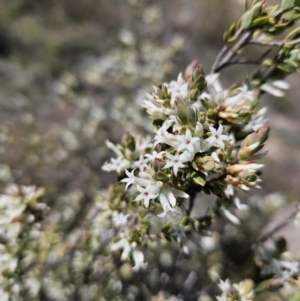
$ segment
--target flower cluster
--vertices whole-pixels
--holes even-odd
[[[165,217],[172,213],[176,214],[174,207],[188,197],[190,191],[216,194],[220,201],[220,212],[233,221],[237,221],[225,207],[232,202],[240,209],[247,209],[246,205],[242,205],[237,195],[237,189],[246,191],[253,187],[259,187],[260,180],[258,172],[264,165],[255,162],[262,156],[256,153],[262,149],[267,138],[269,129],[264,116],[265,108],[260,109],[259,90],[250,90],[246,84],[234,89],[223,89],[218,79],[218,74],[211,74],[205,77],[203,68],[194,61],[187,69],[184,78],[181,73],[176,80],[155,87],[153,93],[147,95],[143,105],[153,122],[155,129],[154,143],[150,151],[150,144],[141,143],[148,146],[136,148],[129,145],[136,145],[132,136],[127,144],[123,142],[118,148],[111,144],[107,144],[119,156],[103,167],[106,171],[115,170],[120,174],[126,173],[126,177],[120,181],[126,184],[126,189],[132,184],[139,193],[134,200],[138,201],[142,200],[145,207],[149,207],[151,201],[159,200],[164,211],[158,216]],[[129,158],[139,158],[139,162]],[[122,141],[128,140],[128,134]]]
[[[44,203],[40,203],[38,200],[44,193],[44,189],[37,189],[33,186],[23,186],[11,185],[6,189],[5,194],[0,195],[0,263],[0,290],[1,300],[11,300],[10,296],[20,296],[24,288],[21,280],[17,274],[22,274],[22,270],[27,268],[34,260],[33,253],[29,250],[25,250],[26,245],[31,241],[35,241],[42,233],[40,218],[46,212],[48,208]],[[31,280],[28,278],[28,285]]]
[[[129,134],[125,135],[121,144],[117,146],[107,140],[106,143],[107,147],[111,149],[117,156],[117,158],[113,158],[108,162],[103,165],[103,170],[108,171],[115,171],[120,173],[126,169],[131,169],[138,168],[141,172],[148,168],[148,161],[150,160],[144,157],[146,150],[151,148],[152,144],[149,138],[144,138],[140,137],[140,139],[134,139],[134,137]]]
[[[228,279],[224,281],[220,280],[219,286],[222,292],[222,296],[217,296],[217,300],[220,301],[229,301],[233,300],[246,301],[252,301],[254,297],[253,284],[252,280],[248,279],[240,282],[241,283],[235,284],[231,284],[229,280]]]

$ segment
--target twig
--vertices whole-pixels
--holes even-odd
[[[233,65],[259,65],[261,62],[261,60],[252,60],[245,58],[243,59],[232,60],[223,65],[223,68]]]
[[[219,66],[220,62],[221,61],[223,57],[230,48],[229,47],[226,43],[218,54],[215,61],[214,62],[212,66],[210,74],[211,73],[215,73]],[[241,33],[241,31],[239,31],[234,35],[234,39],[237,39],[238,37]]]
[[[263,242],[270,238],[271,237],[277,232],[286,226],[295,219],[297,214],[298,214],[298,205],[295,207],[295,211],[292,212],[288,218],[279,224],[273,229],[264,235],[259,239],[259,242]]]
[[[253,44],[265,46],[274,46],[281,47],[285,45],[293,46],[299,44],[300,44],[300,38],[298,39],[286,41],[282,40],[276,40],[268,41],[264,40],[252,39],[248,41],[251,44]]]
[[[244,34],[235,45],[231,48],[230,49],[226,48],[226,52],[223,48],[217,57],[217,59],[213,66],[211,70],[212,73],[218,72],[219,71],[225,67],[229,65],[228,64],[236,54],[238,50],[242,48],[249,40],[252,35],[252,31],[251,33],[250,31],[245,33]],[[224,58],[222,60],[221,57],[226,53],[227,49],[228,51]]]
[[[189,206],[187,210],[187,215],[190,216],[192,210],[194,205],[194,203],[197,193],[193,191],[193,193],[192,191],[189,195]]]
[[[224,45],[220,52],[218,54],[215,61],[214,62],[211,69],[211,73],[215,73],[215,71],[218,67],[218,65],[223,56],[228,50],[228,46],[226,45]]]

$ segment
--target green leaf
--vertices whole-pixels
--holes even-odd
[[[284,59],[284,64],[285,64],[291,67],[292,68],[293,68],[297,69],[299,66],[297,62],[292,60],[286,59],[285,61]]]
[[[192,179],[194,180],[193,181],[197,184],[201,186],[204,186],[206,184],[206,180],[201,177],[196,177]]]
[[[248,28],[251,24],[252,20],[252,13],[251,11],[247,11],[242,17],[241,22],[241,29],[243,29],[243,30]]]
[[[245,13],[248,9],[248,1],[246,0],[244,0],[244,11]]]
[[[300,13],[295,13],[292,19],[291,18],[291,22],[294,22],[300,19]]]
[[[292,8],[295,2],[295,0],[282,0],[281,3],[281,9],[284,10],[291,8]]]
[[[268,58],[264,60],[261,65],[264,67],[269,67],[273,64],[273,60],[270,58]]]
[[[206,183],[206,179],[205,175],[199,172],[192,172],[191,175],[192,178],[195,183],[203,187]]]
[[[293,10],[291,11],[290,11],[282,15],[282,19],[288,20],[290,23],[293,22],[293,19],[295,15],[295,11]]]
[[[292,40],[298,38],[300,34],[300,27],[298,27],[296,28],[289,33],[285,38],[285,40]]]
[[[269,23],[270,18],[268,17],[270,16],[262,16],[257,18],[252,22],[253,27],[254,26],[261,26]]]
[[[252,20],[260,16],[261,16],[262,12],[262,3],[257,3],[257,4],[253,6],[251,10],[252,14]]]
[[[241,20],[241,29],[247,29],[251,24],[254,19],[261,16],[262,10],[262,3],[260,2],[252,6],[251,10],[247,11],[242,17]]]
[[[266,14],[270,16],[272,16],[276,11],[278,7],[278,5],[274,5],[276,6],[268,6],[265,10]]]

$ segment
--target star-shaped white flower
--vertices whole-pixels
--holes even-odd
[[[148,158],[144,158],[143,154],[142,156],[141,154],[139,157],[139,160],[134,162],[133,165],[134,168],[138,168],[141,171],[147,170],[149,167],[149,163],[148,165],[149,160]]]
[[[220,280],[220,282],[218,284],[219,287],[223,293],[225,293],[230,289],[231,285],[229,279],[224,280],[226,281]]]
[[[126,169],[125,172],[127,176],[127,178],[122,179],[121,182],[126,183],[125,189],[127,190],[129,186],[135,183],[135,178],[134,173],[135,169],[130,172]]]
[[[206,150],[210,149],[213,145],[217,144],[221,147],[220,148],[224,149],[225,145],[223,141],[227,141],[231,139],[230,138],[228,135],[224,135],[222,134],[223,130],[223,126],[220,124],[218,129],[216,130],[214,127],[210,126],[209,128],[211,132],[211,136],[204,141],[203,149]]]
[[[127,220],[130,215],[128,214],[124,215],[124,214],[120,212],[114,211],[112,217],[112,219],[116,227],[124,226],[127,225]]]
[[[145,188],[141,187],[142,186],[137,185],[137,189],[139,190],[140,194],[136,197],[134,201],[137,201],[144,200],[144,205],[147,209],[149,207],[150,201],[150,200],[154,199],[158,196],[159,188],[155,185],[149,185]],[[153,191],[157,192],[157,194],[154,194]],[[154,188],[156,187],[157,189]]]
[[[116,157],[118,158],[111,158],[111,160],[109,163],[105,163],[102,168],[103,170],[107,171],[111,171],[113,170],[117,172],[118,173],[120,173],[127,168],[129,168],[131,164],[130,163],[128,160],[121,157]]]
[[[154,162],[156,160],[161,160],[164,158],[161,156],[167,152],[163,151],[159,153],[156,152],[158,151],[153,151],[153,153],[151,154],[146,154],[145,157],[146,157],[152,162]]]
[[[178,153],[174,155],[168,154],[168,159],[169,159],[166,164],[163,168],[164,169],[168,168],[173,167],[173,171],[175,176],[177,176],[178,170],[179,168],[183,168],[187,166],[182,163],[188,162],[190,158],[185,158],[182,156],[184,153],[180,155]]]
[[[194,149],[195,143],[199,142],[200,139],[197,137],[193,137],[190,130],[188,129],[187,128],[185,135],[180,135],[176,136],[177,141],[181,142],[180,143],[177,149],[178,153],[179,152],[182,150],[187,150],[192,154],[196,153],[195,152],[195,147]]]
[[[169,94],[170,93],[171,93],[171,97],[170,102],[172,107],[175,107],[175,102],[178,96],[179,97],[186,97],[188,93],[188,85],[184,80],[181,73],[178,76],[177,81],[172,81],[168,84],[164,84],[167,86]]]

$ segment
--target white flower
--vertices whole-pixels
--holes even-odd
[[[124,215],[123,213],[120,213],[116,211],[114,211],[112,215],[112,219],[116,227],[121,227],[127,225],[127,220],[130,215],[128,214]]]
[[[145,188],[141,187],[142,186],[137,185],[137,189],[139,190],[140,194],[136,197],[134,201],[137,201],[144,200],[144,205],[147,209],[149,207],[150,201],[150,200],[154,199],[158,196],[159,188],[155,185],[149,185]]]
[[[134,249],[132,253],[134,264],[135,264],[132,270],[137,271],[138,271],[147,267],[147,263],[144,262],[144,255],[141,251],[135,250]]]
[[[189,196],[188,194],[184,192],[174,188],[170,186],[164,186],[161,190],[160,192],[159,199],[163,207],[164,207],[165,202],[164,204],[165,197],[167,198],[169,202],[172,207],[176,206],[176,198],[175,196],[182,198],[189,198]]]
[[[224,215],[228,220],[234,224],[239,225],[240,225],[240,220],[231,212],[227,209],[223,207],[221,207],[221,209]]]
[[[129,186],[135,183],[135,178],[134,173],[135,169],[130,172],[126,169],[125,168],[125,172],[127,176],[128,177],[123,179],[120,181],[126,183],[125,189],[127,190]]]
[[[266,114],[267,108],[265,107],[261,109],[257,112],[258,113],[253,114],[247,124],[243,127],[243,131],[245,132],[256,131],[267,123],[267,121],[265,117],[265,112]]]
[[[163,168],[164,169],[168,168],[173,167],[173,171],[175,176],[177,176],[178,170],[179,168],[183,168],[187,166],[182,163],[184,163],[190,161],[194,158],[193,157],[189,152],[185,152],[179,155],[178,153],[174,155],[168,154],[167,155],[168,159],[169,159],[166,164]]]
[[[149,167],[149,163],[148,165],[149,160],[148,158],[144,158],[144,156],[142,155],[140,155],[139,160],[134,162],[132,165],[133,168],[137,168],[141,171],[147,170]]]
[[[232,173],[238,173],[242,171],[256,172],[258,170],[264,167],[264,164],[250,163],[248,164],[236,164],[229,167],[229,171]]]
[[[281,268],[288,269],[289,271],[290,276],[289,277],[295,276],[295,275],[299,274],[300,270],[300,262],[294,261],[280,261],[278,262],[281,267]]]
[[[161,128],[157,133],[157,134],[154,139],[155,140],[154,147],[155,145],[163,143],[169,145],[175,148],[177,148],[180,144],[180,143],[177,139],[176,135],[171,134],[166,131],[165,129]]]
[[[181,97],[185,98],[188,94],[188,85],[184,80],[181,73],[178,76],[177,81],[172,81],[168,84],[166,84],[164,85],[168,88],[168,92],[171,93],[171,97],[170,102],[172,107],[175,107],[175,102],[177,98],[177,97]]]
[[[123,261],[127,259],[130,253],[132,248],[130,244],[126,238],[122,238],[122,239],[115,243],[111,246],[111,251],[115,251],[121,249],[123,249],[123,251],[121,255],[121,260],[123,260]]]
[[[240,200],[237,196],[234,196],[233,201],[237,208],[242,211],[245,211],[249,209],[249,206],[245,204],[242,204]]]
[[[276,97],[284,97],[285,93],[281,90],[285,90],[289,88],[289,84],[286,82],[282,80],[277,80],[275,81],[270,81],[264,84],[260,87],[261,89],[262,90]]]
[[[197,144],[197,147],[195,144],[201,140],[197,137],[192,137],[191,131],[188,129],[187,128],[185,135],[177,135],[176,138],[180,143],[178,146],[177,151],[187,150],[192,154],[200,150],[200,144]]]
[[[145,100],[142,106],[143,107],[145,107],[147,112],[151,118],[156,119],[162,119],[162,120],[166,118],[166,116],[164,112],[164,108],[157,104],[155,104],[148,100]]]
[[[223,90],[220,81],[218,80],[219,76],[219,73],[214,73],[216,74],[210,74],[206,76],[207,88],[209,92],[210,93],[214,95]]]
[[[111,158],[111,162],[110,163],[106,162],[103,166],[102,169],[105,171],[117,171],[115,172],[120,173],[124,170],[130,168],[131,163],[128,160],[121,157],[117,157],[119,158]]]
[[[136,184],[145,187],[151,184],[155,184],[155,182],[151,175],[145,172],[141,172],[139,173],[139,177],[135,177],[134,174],[134,169],[131,173],[127,170],[125,170],[126,174],[128,178],[125,178],[120,181],[126,183],[126,189],[132,184]]]
[[[223,128],[222,124],[220,124],[218,129],[216,130],[214,127],[210,126],[209,127],[210,130],[212,135],[208,138],[204,140],[203,145],[203,149],[206,150],[210,149],[213,145],[217,144],[221,147],[220,148],[224,149],[225,146],[223,141],[227,141],[231,139],[230,138],[228,135],[224,135],[222,134],[223,130]]]
[[[106,142],[105,142],[107,147],[113,151],[116,155],[122,157],[122,154],[118,147],[119,146],[117,146],[108,140],[106,140]]]
[[[176,210],[175,209],[171,207],[170,202],[171,201],[174,205],[174,200],[175,198],[175,203],[174,207],[176,204],[176,199],[174,195],[170,197],[170,201],[169,201],[168,197],[164,193],[160,193],[159,198],[159,199],[164,211],[156,216],[162,218],[167,216],[167,213],[172,212],[176,212]]]
[[[225,107],[233,107],[238,104],[242,101],[247,100],[253,101],[255,98],[255,91],[249,91],[247,86],[245,85],[244,85],[238,89],[239,91],[240,92],[236,95],[226,98],[223,103]]]
[[[135,153],[138,154],[139,154],[144,151],[144,150],[149,149],[153,146],[153,143],[151,141],[151,137],[149,136],[145,138],[143,138],[137,139],[136,142],[136,149]]]
[[[227,184],[224,189],[224,194],[225,192],[226,197],[230,199],[232,197],[233,197],[233,201],[237,208],[240,210],[244,211],[249,209],[249,206],[240,202],[240,200],[235,194],[234,186],[231,184]]]
[[[167,152],[163,151],[159,153],[156,152],[158,151],[153,151],[152,154],[146,154],[145,157],[146,157],[152,162],[154,162],[156,160],[161,160],[163,159],[163,155]]]
[[[230,283],[229,279],[224,280],[226,281],[220,280],[220,282],[218,284],[219,287],[223,293],[225,293],[229,291],[231,287],[231,283]]]

